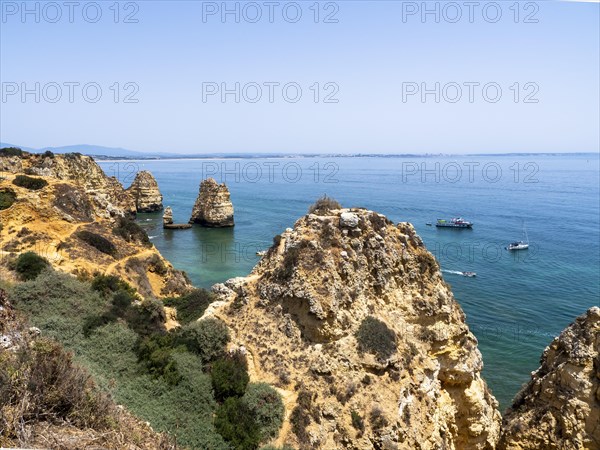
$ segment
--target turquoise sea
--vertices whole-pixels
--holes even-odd
[[[600,302],[600,160],[597,154],[573,155],[523,155],[436,157],[374,157],[215,159],[100,162],[103,169],[128,187],[138,170],[149,170],[155,175],[164,196],[164,204],[173,207],[175,222],[187,222],[202,178],[211,176],[228,184],[234,205],[236,226],[232,229],[162,230],[161,213],[139,215],[138,219],[162,254],[178,268],[187,271],[196,286],[208,287],[232,277],[247,275],[259,259],[255,252],[270,247],[273,237],[293,225],[315,199],[326,193],[348,207],[361,206],[383,213],[394,221],[412,221],[428,248],[438,259],[455,296],[466,313],[469,326],[478,339],[485,365],[484,376],[504,409],[538,364],[542,351],[560,331],[588,308]],[[437,229],[425,223],[460,216],[475,223],[472,230]],[[510,242],[522,238],[524,227],[528,234],[531,249],[511,254],[503,248]],[[475,271],[477,278],[465,278],[451,271]]]

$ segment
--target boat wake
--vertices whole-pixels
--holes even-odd
[[[457,274],[458,275],[463,275],[463,272],[459,271],[449,270],[442,269],[441,271],[445,273]]]

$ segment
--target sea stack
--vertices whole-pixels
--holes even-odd
[[[193,223],[208,227],[234,227],[234,209],[230,197],[230,192],[225,184],[218,184],[213,178],[209,178],[201,182],[198,197],[193,208],[191,217],[189,223]]]
[[[136,208],[138,213],[148,213],[160,211],[164,208],[162,203],[163,197],[159,190],[158,184],[152,174],[148,171],[140,171],[137,174],[132,184],[127,190],[135,200]]]
[[[163,226],[166,227],[169,225],[173,224],[173,213],[172,209],[169,205],[164,211],[163,218]]]
[[[516,396],[513,405],[505,414],[501,440],[497,448],[501,450],[568,449],[600,449],[600,308],[595,306],[579,317],[557,337],[552,342],[545,350],[541,359],[541,365],[532,375],[531,379]]]

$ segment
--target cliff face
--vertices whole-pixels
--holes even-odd
[[[50,157],[34,154],[27,154],[23,157],[0,157],[0,172],[6,172],[14,174],[25,173],[30,175],[48,177],[73,183],[83,189],[93,204],[96,215],[105,218],[120,216],[126,216],[135,217],[136,211],[135,201],[131,195],[125,191],[116,178],[107,176],[91,157],[76,154],[60,155]]]
[[[162,296],[183,294],[192,287],[182,272],[175,270],[171,264],[165,260],[151,243],[144,232],[125,218],[135,214],[135,204],[116,179],[108,178],[91,158],[59,156],[53,158],[30,155],[28,158],[0,158],[0,163],[6,171],[0,181],[0,189],[9,189],[16,194],[16,203],[0,212],[0,276],[9,278],[13,276],[7,268],[11,259],[26,251],[33,251],[46,258],[56,269],[70,273],[88,276],[98,273],[118,275],[135,287],[142,296]],[[12,184],[18,167],[30,174],[39,174],[49,185],[39,190],[32,190]]]
[[[159,211],[163,210],[163,197],[159,190],[158,184],[152,174],[148,171],[140,171],[137,174],[131,186],[126,190],[134,199],[136,206],[137,212],[147,213]]]
[[[365,210],[335,210],[324,216],[309,214],[281,235],[249,276],[213,287],[221,298],[204,315],[217,315],[230,326],[235,345],[246,348],[252,378],[279,386],[286,406],[286,420],[278,442],[290,442],[301,448],[323,448],[480,449],[493,447],[499,436],[500,420],[496,401],[480,376],[482,362],[475,337],[469,332],[463,313],[441,275],[435,259],[425,248],[411,225],[403,223],[396,226],[380,214]]]
[[[516,397],[514,403],[505,415],[502,437],[498,449],[600,449],[600,308],[594,306],[562,332],[545,350],[542,356],[540,368],[532,374],[532,378]]]
[[[209,227],[229,227],[234,226],[234,209],[230,197],[230,193],[227,187],[224,183],[219,185],[214,179],[209,178],[201,182],[200,187],[199,195],[193,208],[191,217],[189,222],[198,224]]]

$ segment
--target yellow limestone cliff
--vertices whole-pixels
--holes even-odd
[[[541,366],[532,375],[531,379],[516,396],[514,403],[505,416],[502,437],[498,448],[515,450],[524,449],[573,450],[600,449],[600,308],[596,306],[591,308],[568,327],[545,349],[541,359]]]
[[[232,331],[234,346],[243,347],[248,356],[251,378],[277,385],[284,398],[287,417],[277,443],[287,442],[299,448],[342,449],[476,449],[493,448],[499,436],[500,418],[496,401],[481,378],[482,360],[476,340],[467,327],[464,314],[441,275],[438,264],[409,223],[395,225],[384,216],[364,209],[346,209],[307,215],[275,239],[274,244],[248,277],[230,280],[213,288],[220,298],[204,315],[214,315],[225,321]]]
[[[11,206],[0,211],[0,276],[11,278],[8,268],[11,259],[26,251],[33,251],[44,257],[58,270],[83,276],[90,276],[96,273],[117,275],[135,287],[142,296],[162,296],[182,294],[191,288],[189,280],[162,257],[143,231],[129,221],[136,213],[135,201],[115,178],[106,176],[92,158],[76,154],[45,156],[24,153],[24,156],[0,157],[0,191],[13,193],[15,200]],[[15,177],[25,174],[30,177],[46,180],[48,185],[40,189],[34,190],[14,184]]]

